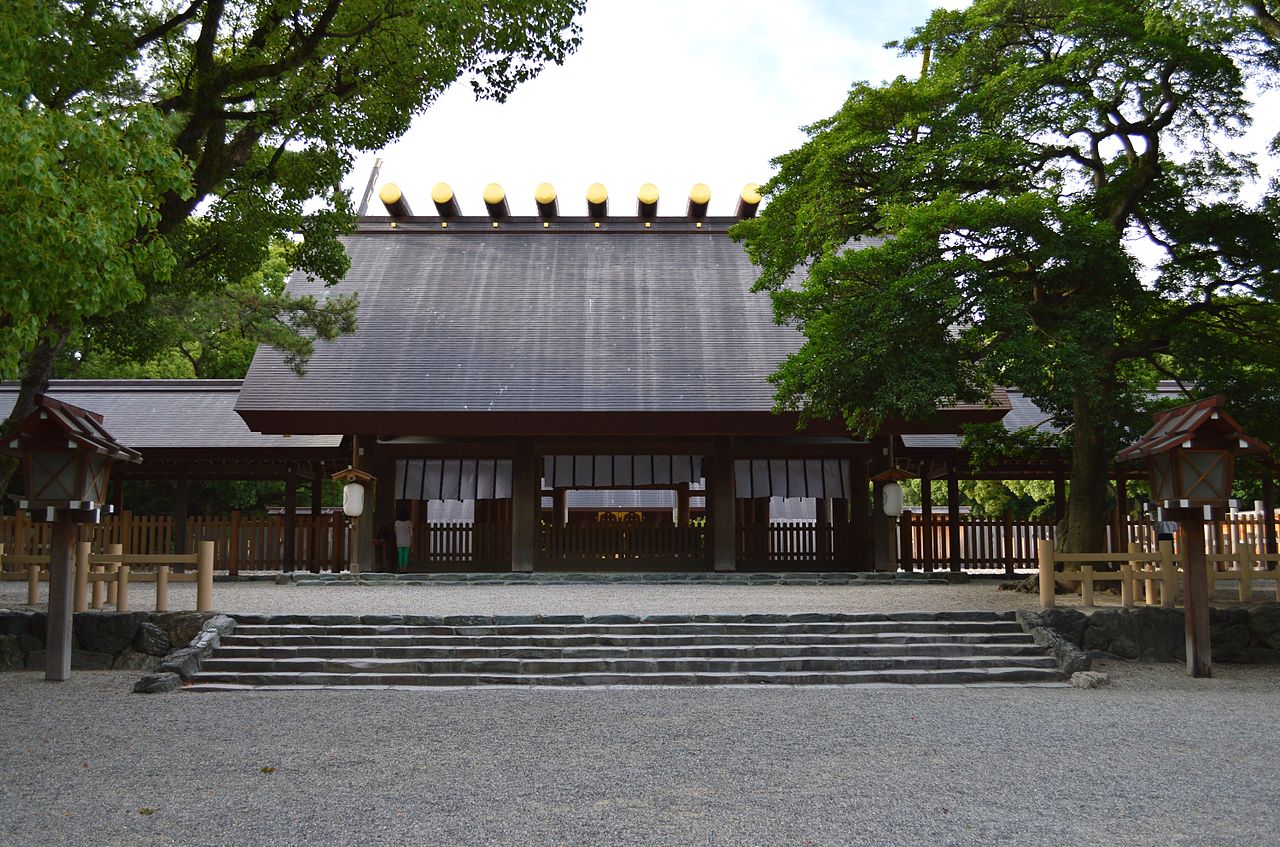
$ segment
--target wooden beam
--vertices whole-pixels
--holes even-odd
[[[1065,484],[1065,466],[1059,465],[1054,468],[1053,482],[1054,504],[1055,523],[1060,523],[1066,517],[1067,503]]]
[[[63,681],[70,678],[73,637],[73,588],[74,558],[77,526],[63,517],[50,526],[50,562],[46,643],[46,680]]]
[[[1269,554],[1275,554],[1277,550],[1277,538],[1275,516],[1275,489],[1273,471],[1269,468],[1265,468],[1262,481],[1263,517],[1265,550]]]
[[[188,516],[189,480],[188,474],[184,471],[179,474],[176,480],[176,485],[173,532],[174,553],[183,554],[187,552],[186,540]]]
[[[867,460],[857,457],[851,457],[849,462],[850,552],[849,567],[855,571],[868,571],[874,569],[871,519],[869,464]]]
[[[284,495],[282,567],[284,571],[290,572],[294,570],[296,563],[296,522],[297,500],[297,475],[291,463],[284,479]]]
[[[321,560],[319,551],[322,534],[319,520],[323,510],[323,467],[321,461],[312,461],[312,475],[310,489],[310,508],[311,522],[309,556],[309,569],[317,574],[321,569]]]
[[[921,556],[923,569],[926,573],[934,570],[933,531],[932,510],[933,504],[931,484],[929,476],[930,469],[929,463],[925,463],[921,479],[921,505],[922,533]]]

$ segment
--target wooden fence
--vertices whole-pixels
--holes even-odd
[[[791,521],[738,527],[738,558],[741,563],[757,564],[830,563],[839,560],[839,541],[836,527],[829,525],[820,526],[815,522]]]
[[[1055,526],[1051,520],[1016,520],[1009,517],[995,519],[961,516],[960,521],[960,562],[963,570],[1003,569],[1007,572],[1037,568],[1037,545],[1040,540],[1054,540]],[[946,569],[951,559],[951,527],[948,514],[933,514],[927,533],[923,516],[918,514],[903,514],[899,520],[899,564],[904,571],[922,567],[926,570]],[[1265,517],[1254,514],[1234,514],[1205,524],[1206,549],[1210,555],[1224,555],[1247,549],[1259,555],[1266,552]],[[1151,522],[1130,520],[1123,526],[1121,539],[1117,541],[1120,528],[1113,525],[1108,532],[1106,553],[1125,553],[1130,544],[1137,544],[1140,550],[1154,553],[1159,547]],[[932,540],[931,546],[925,544],[926,537]]]
[[[420,523],[415,526],[415,534],[411,548],[410,559],[411,563],[424,563],[432,565],[451,564],[484,565],[510,565],[511,531],[510,525],[495,523]]]
[[[215,570],[236,574],[243,570],[279,570],[285,566],[284,547],[285,525],[284,516],[250,517],[234,512],[228,516],[192,516],[187,519],[184,550],[195,550],[200,542],[213,542]],[[144,516],[125,512],[119,515],[106,517],[100,524],[80,526],[78,540],[89,543],[95,553],[102,554],[112,545],[120,545],[125,555],[156,555],[176,552],[173,517],[167,516]],[[316,571],[345,569],[349,563],[347,524],[342,514],[318,516],[300,515],[294,518],[294,567]],[[22,512],[16,516],[0,517],[0,544],[14,555],[45,556],[49,554],[50,534],[48,524],[34,523]]]
[[[602,563],[632,561],[677,561],[686,563],[703,562],[706,558],[706,527],[678,527],[673,525],[615,524],[602,523],[584,526],[542,527],[540,534],[539,560],[551,563]]]
[[[1155,551],[1144,550],[1136,543],[1130,544],[1127,552],[1087,553],[1068,554],[1055,552],[1051,541],[1042,541],[1038,546],[1038,565],[1041,608],[1053,608],[1056,602],[1055,583],[1081,583],[1082,605],[1094,607],[1095,588],[1098,583],[1114,581],[1120,584],[1122,606],[1128,608],[1136,604],[1140,587],[1145,605],[1174,606],[1182,589],[1185,573],[1170,541],[1159,542]],[[1259,552],[1244,545],[1229,552],[1206,552],[1206,576],[1209,595],[1212,599],[1218,582],[1233,581],[1237,584],[1237,600],[1249,603],[1253,598],[1253,582],[1258,579],[1275,581],[1272,586],[1276,600],[1280,603],[1280,554]],[[1058,565],[1075,565],[1071,570],[1059,569]]]

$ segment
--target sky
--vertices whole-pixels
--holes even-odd
[[[548,181],[558,190],[561,215],[585,215],[587,185],[601,181],[609,191],[611,214],[634,214],[638,186],[650,181],[660,188],[659,215],[683,214],[690,186],[701,181],[711,187],[710,215],[732,215],[742,185],[770,178],[770,160],[804,142],[803,126],[835,113],[855,80],[877,81],[919,73],[919,60],[882,48],[885,42],[907,36],[936,5],[963,6],[963,1],[900,0],[892,3],[827,0],[591,0],[582,18],[583,46],[560,67],[553,66],[517,89],[506,103],[477,102],[465,82],[453,85],[396,143],[379,152],[359,155],[347,184],[358,204],[376,157],[383,161],[378,185],[396,182],[416,214],[435,214],[429,194],[436,182],[450,183],[465,215],[484,214],[482,188],[492,181],[504,186],[513,215],[534,215],[533,188]],[[368,213],[386,214],[374,193]]]

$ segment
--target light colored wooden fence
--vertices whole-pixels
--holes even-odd
[[[820,526],[814,521],[789,521],[785,522],[772,522],[767,525],[741,525],[737,528],[739,559],[743,564],[831,563],[839,559],[839,543],[836,527],[829,525]]]
[[[1145,605],[1157,605],[1157,588],[1160,606],[1174,607],[1185,575],[1171,541],[1159,542],[1155,551],[1144,550],[1134,542],[1126,553],[1056,553],[1052,541],[1044,540],[1038,544],[1038,565],[1041,608],[1051,608],[1056,604],[1054,582],[1081,583],[1082,605],[1093,607],[1096,583],[1117,581],[1121,590],[1121,605],[1127,608],[1134,606],[1140,587]],[[1253,598],[1253,581],[1274,580],[1275,599],[1280,603],[1280,554],[1261,553],[1242,545],[1232,552],[1206,552],[1208,590],[1212,598],[1218,582],[1233,581],[1237,584],[1237,600],[1249,603]],[[1070,570],[1059,570],[1058,565],[1076,565]]]
[[[453,523],[421,523],[416,525],[410,556],[410,562],[431,564],[510,565],[511,529],[509,525],[496,523]]]
[[[210,542],[201,542],[195,554],[124,554],[119,544],[109,545],[107,553],[93,554],[91,542],[81,541],[76,543],[73,594],[73,607],[76,612],[104,608],[104,601],[120,612],[129,611],[129,587],[131,583],[150,582],[155,584],[155,609],[160,612],[169,611],[169,583],[174,582],[193,582],[197,584],[196,611],[211,611],[214,564],[214,545]],[[0,544],[0,580],[26,580],[28,590],[27,605],[36,605],[39,598],[39,583],[49,581],[50,555],[6,554],[4,546]],[[195,566],[192,572],[171,573],[171,566]]]
[[[187,519],[185,550],[195,550],[199,543],[207,541],[214,545],[214,569],[234,574],[244,570],[278,570],[284,566],[284,516],[250,517],[234,512],[228,516],[192,516]],[[175,551],[174,521],[172,517],[135,515],[127,511],[119,515],[107,517],[98,525],[80,527],[79,540],[90,544],[95,553],[103,553],[112,545],[119,544],[125,554],[152,555],[170,554]],[[345,569],[349,562],[346,518],[340,514],[316,516],[300,515],[295,517],[294,536],[294,563],[296,567],[316,571]],[[47,524],[33,522],[22,512],[16,516],[0,517],[0,544],[15,555],[48,556],[50,538]]]

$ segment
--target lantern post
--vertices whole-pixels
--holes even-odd
[[[106,504],[111,461],[141,462],[140,454],[116,442],[102,426],[102,415],[37,394],[34,412],[21,422],[3,446],[3,452],[22,458],[26,497],[19,502],[19,508],[30,512],[33,522],[51,523],[51,540],[46,647],[46,680],[63,681],[70,677],[72,644],[74,551],[78,525],[100,523],[101,515],[113,511],[113,506]]]
[[[1208,592],[1204,534],[1205,508],[1224,507],[1229,501],[1236,456],[1269,452],[1269,447],[1246,433],[1224,410],[1225,397],[1219,395],[1157,413],[1154,426],[1137,441],[1116,455],[1117,461],[1145,458],[1150,474],[1153,499],[1179,522],[1179,547],[1184,569],[1184,598],[1187,670],[1192,677],[1211,677],[1211,654]]]
[[[363,563],[357,561],[355,540],[359,530],[359,521],[365,510],[370,489],[377,478],[367,472],[349,465],[349,467],[339,471],[330,476],[333,480],[344,483],[342,503],[344,514],[350,519],[351,527],[349,535],[351,540],[350,567],[352,573],[360,573]]]

